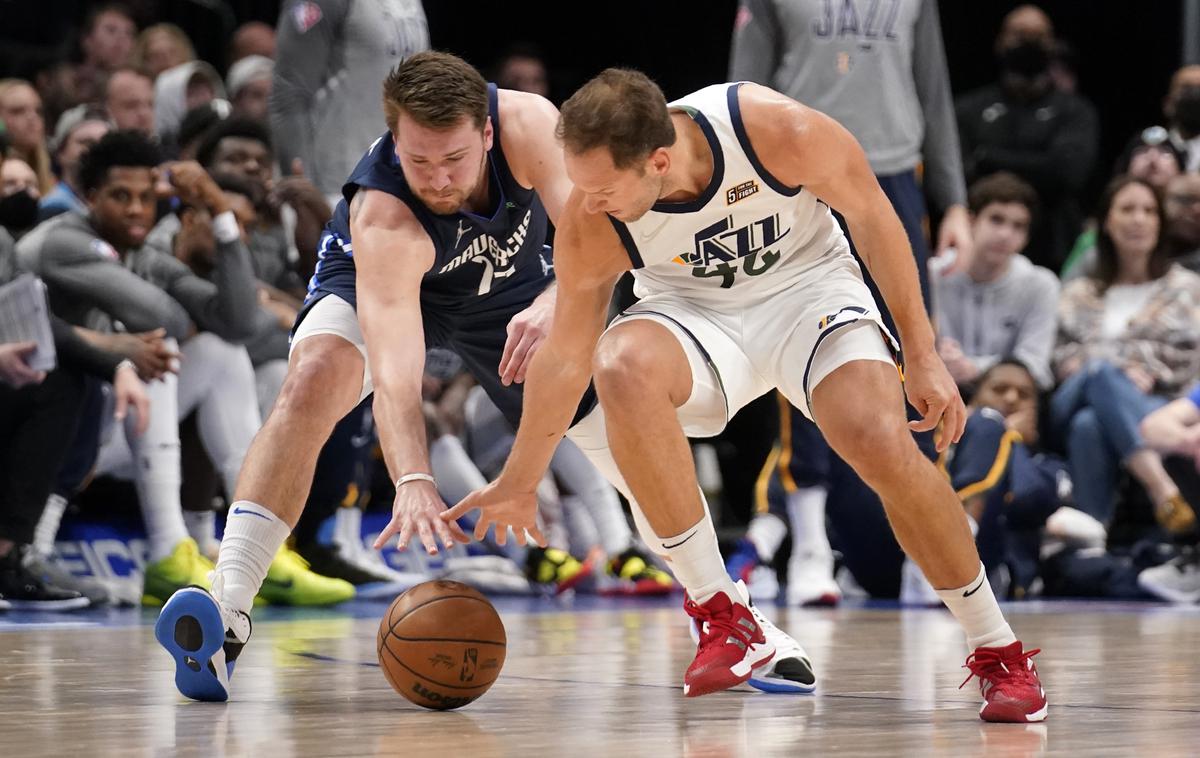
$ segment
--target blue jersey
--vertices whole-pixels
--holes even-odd
[[[349,203],[360,188],[379,189],[405,202],[432,240],[436,258],[422,279],[420,294],[426,348],[439,347],[454,351],[512,424],[519,423],[522,394],[521,385],[505,387],[499,381],[498,368],[511,318],[529,306],[553,281],[552,251],[545,244],[549,220],[537,193],[520,185],[512,175],[502,149],[496,86],[489,84],[489,107],[494,134],[492,147],[487,156],[487,173],[493,206],[489,215],[463,211],[443,215],[432,212],[412,192],[399,165],[390,131],[373,143],[344,184],[341,198],[321,237],[317,264],[298,322],[319,299],[334,293],[356,307],[355,268],[348,214]],[[590,390],[581,408],[590,408],[595,399]],[[389,254],[405,256],[405,249],[396,249]]]

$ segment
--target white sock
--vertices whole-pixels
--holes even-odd
[[[680,534],[667,537],[658,537],[655,541],[655,551],[667,558],[672,572],[694,602],[702,604],[719,592],[724,592],[732,602],[739,602],[740,597],[732,580],[725,570],[712,521],[706,508],[701,520]]]
[[[177,376],[168,372],[162,378],[146,383],[146,391],[151,403],[148,426],[143,434],[137,435],[135,414],[128,414],[125,423],[125,438],[133,455],[135,466],[135,483],[141,512],[148,536],[150,562],[155,562],[169,555],[179,543],[188,538],[188,532],[183,518],[180,494],[181,484],[180,449],[177,409]]]
[[[183,510],[183,517],[188,533],[197,544],[202,554],[206,554],[209,547],[215,544],[215,514],[212,510],[202,511],[195,511]]]
[[[787,509],[792,531],[793,547],[793,554],[810,553],[824,555],[831,553],[831,549],[826,532],[825,511],[827,491],[824,487],[818,486],[798,489],[787,496]]]
[[[230,508],[213,580],[213,594],[219,602],[240,611],[248,613],[276,554],[291,532],[291,527],[264,506],[242,500],[234,502]]]
[[[68,503],[67,499],[60,495],[52,493],[48,498],[35,529],[33,547],[35,553],[44,558],[48,558],[54,554],[56,536],[60,526],[63,514]]]
[[[935,591],[959,622],[967,636],[968,648],[972,651],[979,647],[1001,647],[1016,641],[1016,637],[1002,614],[986,576],[985,569],[981,563],[979,573],[975,580],[961,588]]]
[[[754,516],[750,523],[746,536],[749,541],[753,544],[760,560],[767,564],[773,560],[787,533],[787,525],[777,516],[771,513],[761,513]]]

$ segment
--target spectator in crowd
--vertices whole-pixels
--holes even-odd
[[[56,126],[52,147],[59,175],[59,181],[48,194],[41,199],[39,205],[39,220],[44,220],[67,211],[86,213],[87,209],[80,184],[79,167],[83,154],[111,129],[106,113],[101,110],[85,105],[80,105],[64,113]]]
[[[293,171],[293,161],[299,157],[309,178],[333,206],[340,197],[342,184],[361,157],[361,149],[381,135],[386,125],[379,95],[379,84],[398,62],[430,46],[424,11],[419,0],[379,0],[369,3],[340,0],[288,0],[282,4],[277,29],[278,50],[270,103],[272,133],[276,141],[279,167],[285,174]],[[326,87],[328,82],[337,80],[337,88]]]
[[[969,182],[1000,170],[1011,171],[1035,187],[1043,210],[1034,224],[1026,254],[1034,263],[1057,271],[1071,247],[1083,219],[1076,198],[1091,175],[1099,143],[1098,120],[1094,107],[1079,95],[1056,90],[1050,71],[1050,54],[1054,41],[1053,27],[1045,13],[1032,5],[1023,5],[1006,15],[995,46],[1001,73],[998,82],[959,97],[956,106],[965,173]]]
[[[1200,471],[1200,385],[1192,389],[1187,396],[1179,398],[1149,414],[1142,422],[1140,431],[1147,444],[1162,453],[1185,456],[1193,461]],[[1139,587],[1155,596],[1173,603],[1188,604],[1200,603],[1200,551],[1192,534],[1178,557],[1160,566],[1144,569],[1138,576]]]
[[[1078,507],[1107,526],[1112,520],[1117,479],[1122,465],[1147,490],[1160,524],[1176,534],[1193,528],[1195,514],[1164,467],[1159,453],[1146,445],[1138,430],[1139,421],[1170,398],[1177,397],[1200,372],[1200,276],[1171,262],[1165,238],[1165,214],[1156,192],[1146,181],[1126,176],[1113,180],[1104,191],[1099,208],[1098,261],[1096,275],[1073,280],[1064,287],[1059,305],[1058,338],[1053,361],[1061,384],[1051,403],[1051,423],[1065,438]]]
[[[257,21],[252,21],[243,24],[237,28],[233,35],[230,45],[229,63],[231,67],[235,63],[244,58],[253,55],[258,55],[271,59],[275,59],[276,45],[276,37],[274,28],[267,24]]]
[[[1165,199],[1165,211],[1167,219],[1167,237],[1176,261],[1183,266],[1191,270],[1200,272],[1200,171],[1177,175],[1167,184]]]
[[[1171,80],[1168,92],[1163,105],[1163,111],[1171,130],[1171,136],[1177,147],[1188,155],[1184,169],[1189,172],[1200,172],[1200,64],[1190,64],[1182,67],[1176,71]]]
[[[4,123],[10,144],[9,149],[10,157],[18,158],[33,168],[37,176],[39,194],[49,193],[54,183],[49,156],[45,144],[45,123],[43,119],[41,99],[37,92],[29,83],[19,79],[0,79],[0,120]]]
[[[518,44],[510,47],[498,60],[494,65],[493,79],[499,87],[537,94],[549,98],[550,90],[549,76],[541,52],[534,46],[527,44]]]
[[[215,100],[189,110],[181,122],[177,136],[178,150],[178,159],[183,160],[192,160],[196,158],[196,151],[208,132],[230,115],[232,108],[226,101]]]
[[[178,131],[184,117],[189,110],[225,97],[224,85],[214,68],[204,61],[190,61],[165,71],[156,78],[154,84],[154,121],[156,133],[163,142],[174,148]]]
[[[125,66],[129,65],[135,43],[136,23],[130,11],[120,3],[105,3],[95,6],[89,13],[82,28],[80,42],[82,61],[75,71],[77,92],[80,102],[87,103],[98,101],[106,80],[112,73]]]
[[[39,68],[33,76],[33,84],[42,100],[44,121],[48,125],[56,124],[63,112],[84,103],[78,92],[76,67],[73,63],[63,60],[57,60]]]
[[[152,137],[156,134],[155,122],[154,83],[149,76],[134,68],[122,67],[112,72],[105,83],[103,103],[115,129],[123,130],[135,130]]]
[[[960,387],[970,385],[1002,357],[1013,357],[1025,364],[1044,390],[1052,387],[1051,357],[1054,346],[1058,281],[1053,272],[1033,264],[1021,254],[1028,241],[1030,227],[1037,208],[1037,195],[1028,184],[1009,172],[1001,172],[975,181],[969,192],[974,254],[967,271],[933,279],[939,338],[939,353]]]
[[[275,288],[301,297],[316,265],[316,253],[323,226],[332,214],[323,194],[304,175],[298,161],[293,162],[292,175],[277,180],[272,177],[273,155],[270,134],[263,124],[243,118],[229,118],[209,132],[197,149],[197,159],[211,172],[238,176],[248,181],[256,193],[258,223],[252,230],[249,243],[258,279]],[[290,235],[285,223],[294,218]]]
[[[168,23],[159,23],[144,29],[138,36],[131,60],[133,66],[148,73],[153,78],[157,78],[162,72],[196,59],[196,54],[190,39],[184,31],[176,25]]]
[[[263,56],[251,55],[241,59],[231,66],[226,81],[227,90],[234,114],[267,124],[269,120],[268,106],[274,67],[274,61]]]
[[[37,223],[37,209],[40,196],[37,183],[37,178],[31,167],[23,161],[11,157],[0,165],[0,224],[15,238],[20,237]]]
[[[120,131],[107,134],[84,157],[80,177],[92,211],[88,217],[69,213],[47,222],[21,241],[18,251],[22,264],[46,280],[53,305],[76,325],[102,316],[136,330],[165,328],[168,336],[182,343],[179,377],[169,374],[148,386],[153,408],[147,433],[138,437],[126,428],[125,440],[137,463],[132,467],[150,543],[150,563],[145,570],[144,602],[161,601],[176,589],[189,584],[207,585],[208,563],[203,560],[183,521],[180,498],[179,419],[196,408],[204,445],[231,488],[243,455],[260,422],[251,367],[244,349],[226,342],[249,336],[257,301],[249,258],[226,198],[197,163],[177,163],[167,166],[170,183],[183,204],[212,214],[211,231],[219,247],[214,284],[195,276],[176,260],[142,244],[153,220],[158,149],[141,133]],[[263,590],[270,599],[280,602],[347,599],[354,589],[310,574],[294,557],[282,550],[275,560],[276,584]],[[206,331],[189,338],[195,328]],[[100,469],[107,469],[102,455]]]
[[[148,419],[148,400],[133,364],[121,355],[90,346],[80,331],[51,316],[58,367],[48,372],[32,370],[25,360],[35,347],[33,342],[0,344],[0,427],[6,439],[0,450],[0,601],[11,606],[47,609],[65,609],[86,606],[90,600],[72,588],[61,586],[44,576],[42,561],[32,550],[34,530],[67,453],[83,407],[85,373],[113,383],[116,416],[119,421],[129,412],[138,429],[144,429]],[[0,227],[0,286],[7,283],[18,274],[12,237]],[[0,164],[7,164],[0,150]]]

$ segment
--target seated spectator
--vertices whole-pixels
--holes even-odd
[[[1165,214],[1155,190],[1144,180],[1120,176],[1105,188],[1097,216],[1101,221],[1097,240],[1098,264],[1096,276],[1077,279],[1065,286],[1059,304],[1058,337],[1054,358],[1056,375],[1062,382],[1051,403],[1051,419],[1056,431],[1064,435],[1079,508],[1106,525],[1112,521],[1118,473],[1122,464],[1147,491],[1160,523],[1172,533],[1189,531],[1196,515],[1164,468],[1160,454],[1146,445],[1137,428],[1145,416],[1181,392],[1200,372],[1200,276],[1170,262],[1165,236]]]
[[[1033,5],[1021,5],[1006,16],[996,42],[996,53],[1001,70],[999,82],[965,94],[955,101],[965,172],[969,182],[1000,170],[1011,171],[1033,185],[1043,208],[1031,232],[1026,254],[1034,263],[1057,271],[1077,235],[1082,219],[1076,198],[1090,178],[1099,144],[1098,119],[1093,106],[1080,95],[1056,90],[1050,68],[1054,29],[1045,13]]]
[[[1188,157],[1184,169],[1189,172],[1200,172],[1200,65],[1193,63],[1182,67],[1175,72],[1171,79],[1167,95],[1164,100],[1163,113],[1170,127],[1172,140],[1178,148],[1186,153]]]
[[[1170,140],[1167,130],[1160,126],[1152,126],[1143,130],[1132,139],[1115,165],[1114,176],[1126,174],[1145,180],[1158,191],[1162,192],[1170,181],[1181,173],[1186,157]],[[1062,267],[1063,279],[1070,279],[1085,275],[1094,275],[1097,255],[1095,248],[1097,231],[1095,221],[1089,218]]]
[[[179,160],[195,160],[197,150],[208,131],[227,118],[231,112],[231,106],[226,101],[215,100],[189,110],[182,120],[177,137],[178,156]]]
[[[37,208],[40,195],[37,184],[37,178],[32,168],[20,159],[11,158],[0,164],[0,226],[7,230],[14,238],[18,238],[37,223]]]
[[[135,67],[145,71],[151,76],[155,78],[164,71],[196,59],[195,50],[187,34],[176,25],[168,23],[160,23],[146,28],[139,34],[133,51],[131,64]]]
[[[938,350],[955,380],[962,386],[971,384],[1002,357],[1011,356],[1023,362],[1033,373],[1039,386],[1047,389],[1054,383],[1049,363],[1054,345],[1058,281],[1052,272],[1033,264],[1022,255],[1038,200],[1032,188],[1013,174],[1002,172],[978,180],[970,189],[969,197],[975,253],[967,271],[940,277],[932,277],[939,335]]]
[[[158,152],[147,136],[122,130],[105,135],[84,157],[80,178],[92,211],[87,218],[70,212],[45,223],[23,239],[17,249],[23,266],[40,274],[48,286],[52,304],[75,325],[104,318],[134,330],[165,329],[168,336],[183,344],[178,378],[169,373],[148,388],[153,403],[148,432],[138,437],[127,427],[124,441],[134,458],[133,473],[149,535],[150,561],[145,570],[144,602],[160,602],[188,583],[206,586],[211,565],[203,559],[182,518],[180,498],[179,419],[196,408],[204,446],[231,490],[244,453],[260,423],[255,397],[253,373],[244,349],[226,342],[249,336],[257,299],[249,256],[226,198],[197,163],[177,163],[166,166],[171,185],[184,205],[204,209],[212,216],[211,231],[218,246],[215,284],[194,275],[181,263],[160,252],[142,245],[153,220]],[[353,596],[353,588],[309,573],[295,556],[282,549],[272,565],[275,578],[264,585],[264,596],[278,603],[335,602]],[[206,332],[189,337],[197,328]]]
[[[235,114],[267,125],[269,119],[268,106],[274,67],[274,61],[263,56],[253,55],[241,59],[230,67],[227,77],[227,91]]]
[[[261,22],[253,21],[242,24],[234,32],[230,46],[229,62],[231,66],[242,59],[252,55],[259,55],[273,60],[275,56],[275,30],[271,25]]]
[[[1164,207],[1167,220],[1167,236],[1175,261],[1189,270],[1200,272],[1200,173],[1195,172],[1178,175],[1167,184]]]
[[[0,120],[4,123],[9,142],[9,157],[18,158],[32,167],[36,175],[39,196],[46,194],[52,189],[54,182],[49,155],[45,145],[45,124],[43,119],[41,98],[29,83],[19,79],[0,79]]]
[[[79,167],[83,154],[111,129],[105,112],[86,106],[78,106],[63,114],[56,127],[52,145],[55,162],[58,168],[59,180],[52,190],[39,201],[38,221],[44,220],[67,211],[86,213],[88,208],[83,198],[79,178]]]
[[[535,46],[527,44],[517,44],[510,47],[495,64],[493,78],[498,87],[537,94],[549,98],[550,90],[549,78],[542,54]]]
[[[155,135],[154,83],[150,77],[136,69],[125,67],[113,71],[106,81],[104,87],[103,103],[115,129],[122,130],[135,130],[149,136]]]
[[[1143,419],[1140,430],[1147,444],[1162,453],[1186,456],[1195,462],[1196,467],[1200,471],[1200,386],[1196,386],[1187,396],[1177,399],[1153,412]],[[1200,604],[1200,553],[1193,534],[1177,558],[1160,566],[1145,569],[1138,575],[1138,582],[1142,589],[1161,599],[1180,604]]]
[[[98,101],[106,79],[114,72],[130,63],[136,35],[136,23],[129,9],[119,3],[107,2],[92,8],[84,22],[80,39],[82,61],[75,71],[80,102],[89,103]]]
[[[218,99],[226,100],[224,85],[214,68],[204,61],[190,61],[162,72],[154,81],[154,118],[156,134],[166,143],[174,148],[177,135],[184,116],[189,110]]]
[[[257,195],[258,224],[251,230],[249,243],[257,275],[260,280],[282,291],[302,297],[316,264],[316,256],[322,231],[332,212],[322,193],[304,176],[298,160],[293,167],[293,175],[276,180],[272,177],[274,160],[269,132],[263,124],[243,118],[230,118],[209,132],[197,149],[197,158],[209,171],[241,177],[251,183]],[[285,225],[294,217],[290,235]]]

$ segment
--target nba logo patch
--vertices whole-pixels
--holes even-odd
[[[96,238],[91,241],[90,246],[91,250],[99,256],[111,260],[118,260],[119,257],[115,249],[108,243],[102,239]]]
[[[323,15],[321,9],[315,2],[305,1],[297,4],[292,10],[292,16],[295,24],[299,32],[303,34],[313,27],[322,19]]]

